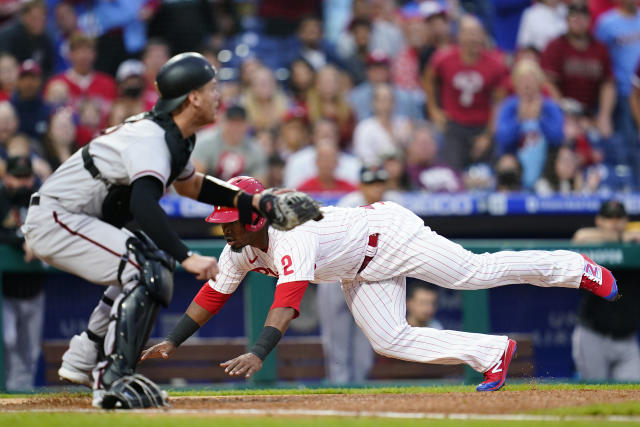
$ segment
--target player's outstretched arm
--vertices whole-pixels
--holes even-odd
[[[265,327],[262,333],[254,345],[249,352],[230,360],[220,364],[229,375],[243,375],[248,378],[261,369],[263,361],[277,344],[288,328],[289,324],[296,314],[296,310],[289,307],[277,307],[270,310],[265,323]]]
[[[158,358],[168,359],[174,353],[176,348],[183,342],[192,335],[214,315],[194,301],[192,302],[183,316],[178,323],[168,335],[165,340],[145,350],[140,357],[140,362],[147,359]]]

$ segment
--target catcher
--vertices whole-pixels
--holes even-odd
[[[217,206],[206,221],[221,224],[227,243],[220,257],[220,271],[216,278],[205,283],[181,319],[164,341],[146,350],[141,360],[158,357],[168,358],[180,344],[217,313],[250,270],[278,278],[273,304],[266,319],[264,330],[249,352],[221,364],[229,374],[249,377],[261,368],[264,359],[280,340],[291,320],[298,315],[300,302],[309,282],[340,282],[349,309],[376,352],[385,356],[424,363],[453,364],[466,363],[484,375],[485,380],[477,387],[477,391],[495,391],[503,386],[517,343],[506,337],[411,326],[406,322],[405,277],[413,277],[445,287],[466,290],[483,289],[515,283],[529,283],[537,286],[582,288],[608,300],[617,299],[617,284],[611,272],[578,253],[567,251],[508,251],[477,255],[435,233],[410,211],[392,202],[381,202],[358,208],[322,208],[324,219],[319,222],[309,222],[288,232],[268,228],[267,222],[255,215],[252,224],[240,223],[238,209]],[[249,192],[259,193],[264,187],[252,177],[237,177],[228,182]]]
[[[107,130],[61,165],[32,197],[25,223],[22,228],[27,243],[37,257],[49,264],[95,283],[108,286],[89,319],[87,330],[73,337],[58,372],[61,378],[94,388],[94,406],[131,408],[165,405],[162,391],[146,378],[135,374],[137,361],[154,323],[158,307],[169,305],[173,292],[173,272],[176,261],[202,281],[214,278],[218,272],[217,259],[191,253],[172,228],[158,201],[171,184],[180,195],[213,205],[236,207],[241,223],[252,224],[254,214],[278,228],[288,229],[309,219],[321,217],[317,204],[303,193],[266,191],[259,194],[248,194],[218,179],[195,172],[190,156],[195,143],[195,131],[202,126],[214,122],[219,100],[215,70],[204,57],[193,52],[173,56],[159,71],[156,84],[161,96],[151,111],[129,119],[119,126]],[[124,228],[133,218],[142,230],[133,234]]]

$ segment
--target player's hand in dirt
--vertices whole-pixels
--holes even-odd
[[[158,358],[168,359],[175,351],[176,348],[174,344],[168,341],[163,341],[145,350],[142,354],[140,358],[140,362],[141,362],[147,359]]]
[[[215,279],[215,278],[219,271],[217,261],[214,257],[202,256],[198,254],[192,254],[192,255],[183,260],[181,264],[184,269],[191,273],[195,274],[198,280],[204,280]]]
[[[231,375],[240,375],[244,374],[246,378],[250,378],[254,373],[261,369],[263,361],[259,357],[252,353],[247,353],[220,364],[220,366],[225,367],[225,372]]]

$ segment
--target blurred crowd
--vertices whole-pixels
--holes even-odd
[[[157,71],[171,55],[184,51],[201,51],[217,68],[222,101],[219,123],[200,132],[193,157],[198,169],[225,179],[241,174],[254,175],[269,186],[289,186],[312,192],[349,192],[357,188],[361,166],[386,169],[388,189],[436,192],[486,191],[582,194],[635,191],[640,181],[640,13],[637,0],[521,0],[517,1],[459,0],[308,0],[209,1],[205,0],[13,0],[0,5],[0,177],[10,157],[29,157],[38,183],[100,131],[152,107],[158,96],[153,84]]]

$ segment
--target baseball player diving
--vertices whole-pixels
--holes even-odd
[[[170,185],[181,195],[213,205],[232,207],[238,211],[240,221],[250,227],[255,221],[268,222],[284,230],[312,218],[321,218],[319,208],[312,199],[302,193],[267,191],[260,194],[249,194],[218,179],[195,172],[190,156],[195,143],[195,131],[204,125],[214,122],[219,101],[215,70],[204,57],[196,53],[184,53],[173,57],[159,71],[156,82],[160,97],[151,111],[128,119],[120,125],[106,130],[62,164],[32,197],[23,229],[26,242],[40,259],[60,269],[108,287],[89,319],[87,330],[71,339],[69,349],[64,353],[59,371],[60,378],[94,387],[94,406],[129,408],[159,406],[166,404],[163,392],[149,380],[135,373],[139,356],[152,329],[159,306],[168,306],[173,294],[173,272],[176,260],[186,270],[202,280],[215,278],[219,268],[215,258],[191,253],[171,227],[158,202]],[[141,231],[130,232],[123,227],[134,219]]]
[[[217,206],[206,221],[221,224],[227,243],[219,259],[220,270],[216,278],[205,283],[183,316],[164,341],[144,351],[141,360],[158,357],[168,358],[180,344],[217,313],[237,287],[247,272],[252,271],[278,277],[273,303],[266,319],[264,330],[249,352],[221,364],[229,374],[249,377],[261,368],[264,359],[280,340],[291,320],[298,315],[300,302],[309,282],[340,282],[348,306],[356,322],[370,341],[375,351],[384,356],[423,363],[454,364],[465,363],[484,375],[485,380],[477,387],[477,391],[496,391],[504,384],[509,366],[516,350],[516,342],[507,337],[409,326],[406,320],[405,295],[406,276],[413,277],[448,288],[463,290],[483,289],[518,283],[527,283],[544,287],[582,288],[608,300],[617,299],[617,284],[611,272],[583,255],[568,251],[507,251],[477,255],[435,233],[410,211],[392,202],[381,202],[357,208],[322,208],[324,218],[318,222],[308,222],[290,231],[272,229],[262,218],[251,224],[240,223],[238,209]],[[248,192],[259,193],[264,187],[252,177],[235,177],[228,182]]]

